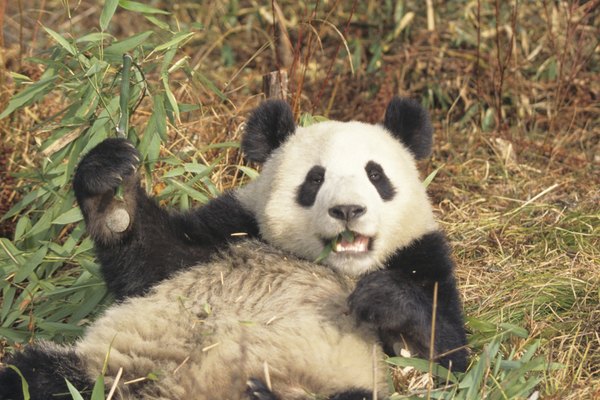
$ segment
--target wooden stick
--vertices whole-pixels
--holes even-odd
[[[286,70],[277,70],[263,76],[263,91],[268,99],[279,99],[286,100],[288,95],[288,78]]]
[[[428,0],[426,1],[427,11],[427,27],[428,31],[434,31],[435,29],[435,20],[434,15],[433,0]]]

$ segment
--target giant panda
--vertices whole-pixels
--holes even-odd
[[[423,357],[430,357],[455,371],[466,369],[465,331],[448,243],[436,222],[416,167],[416,160],[429,155],[433,133],[426,111],[413,100],[395,98],[389,103],[382,125],[351,122],[328,121],[296,128],[289,105],[281,101],[265,101],[249,117],[241,146],[248,160],[263,163],[261,175],[245,187],[229,192],[200,208],[182,214],[164,209],[145,194],[134,171],[140,159],[127,140],[107,139],[82,159],[74,180],[74,189],[96,249],[107,284],[118,300],[86,332],[72,347],[40,342],[6,361],[16,366],[28,381],[34,398],[49,399],[67,392],[65,377],[79,389],[90,389],[96,377],[104,371],[107,388],[116,382],[119,398],[298,399],[320,397],[343,400],[370,398],[375,392],[383,397],[388,393],[382,359],[402,346]],[[0,399],[19,398],[20,378],[11,368],[0,372]],[[126,226],[116,229],[109,221],[126,212]],[[115,189],[122,184],[125,192],[122,200],[115,198]],[[435,294],[437,298],[434,333],[432,327]]]

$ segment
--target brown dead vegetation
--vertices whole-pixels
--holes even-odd
[[[433,159],[422,166],[425,174],[442,167],[429,189],[439,217],[453,241],[466,312],[468,317],[493,323],[512,322],[529,330],[529,339],[515,339],[511,346],[518,351],[536,338],[545,340],[540,353],[566,367],[548,372],[539,390],[548,399],[600,398],[600,67],[600,1],[499,2],[483,1],[434,2],[435,29],[427,29],[425,3],[405,1],[402,20],[386,14],[381,2],[275,2],[217,2],[152,2],[169,10],[183,25],[199,21],[204,27],[186,47],[191,64],[208,76],[229,99],[224,102],[208,87],[187,81],[183,77],[172,84],[178,101],[201,105],[200,111],[186,114],[180,124],[169,126],[170,141],[163,152],[190,154],[207,162],[224,153],[215,150],[201,154],[195,150],[212,143],[239,140],[240,126],[248,110],[259,102],[263,74],[280,68],[290,71],[290,100],[298,113],[310,112],[337,119],[379,122],[388,100],[395,94],[417,97],[430,107],[436,127]],[[24,57],[42,53],[48,40],[39,29],[39,23],[74,34],[97,23],[100,6],[85,0],[73,5],[69,21],[61,1],[39,1],[1,2],[7,7],[0,20],[4,29],[0,99],[2,109],[13,89],[11,71],[37,79],[41,68]],[[0,215],[22,195],[19,172],[40,162],[36,146],[48,131],[42,121],[60,110],[63,99],[53,98],[32,106],[0,122]],[[236,150],[228,149],[211,179],[221,190],[241,183],[235,166],[243,163]],[[130,14],[112,23],[114,36],[123,37],[142,30],[143,17],[131,24]],[[150,113],[142,103],[131,123],[144,125]],[[0,228],[0,236],[9,237],[14,227],[9,219]],[[161,183],[155,182],[155,192],[161,192]]]

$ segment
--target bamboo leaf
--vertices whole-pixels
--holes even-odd
[[[299,125],[303,127],[306,127],[319,122],[327,121],[328,119],[325,117],[317,115],[313,115],[306,113],[305,113],[300,116]]]
[[[44,213],[28,232],[25,236],[29,238],[43,232],[47,233],[50,228],[53,215],[52,215],[55,210],[48,209]]]
[[[14,72],[10,71],[12,72],[9,72],[10,77],[16,81],[20,84],[24,84],[22,83],[27,82],[29,83],[33,82],[31,78],[25,75]]]
[[[83,220],[83,216],[79,208],[80,207],[75,207],[64,213],[51,222],[53,224],[60,225],[64,225],[77,222]]]
[[[122,137],[126,138],[129,131],[128,127],[129,125],[129,106],[128,106],[130,95],[130,73],[132,61],[132,57],[128,54],[124,54],[121,74],[120,101],[119,105],[120,115],[117,130],[117,134]]]
[[[11,340],[13,342],[26,342],[30,335],[30,333],[25,331],[25,332],[22,331],[20,332],[14,329],[10,329],[5,327],[0,327],[0,336],[7,339]],[[26,399],[30,399],[27,385],[27,395]],[[26,389],[24,385],[23,390]]]
[[[501,323],[499,326],[507,332],[508,332],[514,335],[522,338],[526,338],[529,336],[529,332],[526,329],[513,324],[507,323]]]
[[[96,32],[94,33],[88,34],[76,39],[75,42],[78,43],[92,42],[93,43],[100,43],[104,41],[105,39],[109,39],[113,36],[109,34],[104,32]]]
[[[204,86],[209,90],[214,93],[222,100],[227,100],[227,96],[214,84],[215,83],[199,71],[194,71],[193,76],[198,82]]]
[[[167,31],[170,30],[170,26],[166,23],[162,21],[151,15],[145,15],[145,18],[153,24],[162,29]]]
[[[17,109],[36,101],[40,100],[48,91],[52,89],[54,81],[56,80],[57,76],[49,76],[49,77],[42,79],[31,85],[13,97],[4,111],[0,115],[0,119],[2,119],[9,115]]]
[[[105,69],[109,67],[109,64],[104,61],[98,60],[97,62],[93,63],[89,69],[86,72],[84,76],[89,77],[98,73],[105,70]]]
[[[166,75],[163,78],[163,86],[164,86],[167,99],[169,105],[171,109],[175,115],[176,120],[179,121],[180,119],[180,115],[178,105],[175,97],[170,88]]]
[[[5,238],[0,238],[0,250],[3,250],[0,254],[4,253],[11,261],[10,266],[14,265],[18,267],[19,266],[25,263],[25,259],[22,255],[22,252],[16,247],[14,245],[11,241]]]
[[[200,106],[196,104],[191,104],[179,103],[179,108],[181,113],[184,113],[199,110],[200,108]]]
[[[244,166],[239,166],[238,168],[247,176],[251,179],[256,179],[259,175],[258,171],[252,168]]]
[[[148,14],[156,14],[169,15],[170,13],[164,10],[149,6],[140,2],[124,0],[119,0],[119,6],[130,11],[138,12]]]
[[[436,363],[430,366],[430,361],[418,358],[408,357],[391,357],[385,360],[389,364],[402,367],[412,367],[424,373],[428,373],[431,366],[431,371],[433,375],[438,377],[444,380],[448,379],[449,381],[454,383],[458,383],[458,379],[447,369]]]
[[[223,142],[221,143],[215,143],[205,146],[202,147],[202,151],[210,150],[213,149],[234,148],[239,148],[240,146],[239,142]]]
[[[160,45],[153,49],[153,52],[158,52],[163,50],[168,49],[177,45],[180,43],[189,39],[196,33],[193,32],[181,32],[175,35],[174,34],[174,38],[167,42],[161,45]]]
[[[83,328],[74,324],[65,323],[57,322],[49,322],[41,320],[38,323],[38,327],[49,331],[53,333],[65,334],[77,335],[82,334]]]
[[[104,377],[101,375],[99,375],[94,385],[91,396],[90,400],[104,400],[105,398],[104,381]]]
[[[184,174],[185,173],[185,169],[182,167],[176,167],[178,168],[174,168],[168,171],[163,175],[163,179],[166,178],[172,178],[180,176]]]
[[[91,287],[84,291],[79,292],[84,294],[81,303],[77,305],[77,309],[71,314],[70,321],[78,321],[84,318],[94,311],[102,300],[106,295],[106,289],[104,285],[96,285]]]
[[[161,77],[166,78],[169,72],[169,67],[177,52],[177,47],[174,47],[165,52],[165,53],[163,57],[163,62],[161,63],[161,67],[160,71]]]
[[[495,125],[495,110],[492,108],[488,108],[485,112],[482,121],[482,130],[487,132],[493,129]]]
[[[65,380],[67,386],[73,400],[84,400],[82,396],[78,390],[66,379]]]
[[[116,127],[115,123],[119,108],[119,97],[113,97],[110,101],[105,109],[101,111],[99,115],[94,122],[86,134],[87,139],[86,144],[81,153],[86,153],[106,138],[111,130]]]
[[[167,119],[165,107],[164,102],[164,98],[163,94],[157,94],[154,98],[153,104],[154,106],[153,114],[152,116],[154,119],[156,130],[162,140],[166,142],[168,140],[167,133],[167,124],[166,126]]]
[[[148,38],[154,33],[151,31],[147,31],[123,40],[115,42],[109,46],[104,49],[105,55],[112,55],[121,59],[123,54],[128,52],[140,45],[148,40]]]
[[[351,242],[350,243],[354,242],[354,234],[352,231],[346,230],[340,234],[341,238],[342,239],[347,242]],[[340,238],[337,239],[340,240]]]
[[[39,249],[35,253],[28,258],[25,264],[20,267],[15,275],[14,280],[15,283],[20,283],[32,273],[42,262],[47,253],[48,249],[45,245]]]
[[[196,174],[206,174],[212,170],[212,168],[205,165],[200,164],[196,163],[185,163],[184,166],[185,171],[188,172]]]
[[[440,170],[444,167],[444,164],[437,168],[428,175],[423,182],[424,187],[427,188],[431,183]]]
[[[319,255],[315,260],[316,261],[313,262],[318,263],[326,259],[330,254],[333,250],[333,245],[330,241],[323,249]]]
[[[19,376],[21,379],[21,388],[24,400],[30,400],[30,396],[28,382],[27,384],[26,380],[18,368],[12,365],[8,365],[8,367],[15,371]]]
[[[6,317],[10,311],[13,304],[14,298],[16,294],[16,286],[6,286],[3,291],[3,303],[2,308],[0,312],[0,321],[4,321]]]
[[[174,179],[169,179],[169,183],[173,184],[175,186],[179,189],[183,191],[187,194],[192,198],[198,201],[203,204],[207,202],[209,198],[205,195],[183,183],[178,181]]]
[[[43,27],[50,36],[55,40],[56,40],[59,45],[69,52],[73,56],[77,55],[77,48],[62,36],[56,32],[51,29],[44,26],[45,27]]]
[[[106,0],[103,7],[100,18],[99,22],[101,30],[104,31],[107,29],[108,25],[114,14],[120,1],[116,0]]]
[[[14,238],[15,242],[17,242],[30,228],[31,230],[31,222],[27,215],[23,215],[18,221],[15,229]]]

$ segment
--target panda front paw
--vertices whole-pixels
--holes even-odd
[[[125,139],[115,138],[111,138],[103,141],[83,157],[76,170],[73,185],[76,195],[80,199],[90,196],[94,196],[109,193],[113,193],[120,185],[136,179],[137,181],[136,172],[140,162],[139,154],[131,142]]]
[[[355,289],[348,298],[348,304],[351,312],[359,323],[367,322],[374,325],[381,330],[400,330],[409,324],[414,314],[421,306],[415,296],[419,296],[408,286],[404,287],[395,282],[392,271],[386,270],[379,270],[371,273],[361,278]]]
[[[258,379],[254,378],[250,378],[247,383],[247,388],[245,393],[248,400],[279,400],[279,398],[267,387],[265,383]]]

